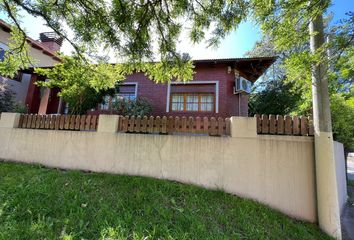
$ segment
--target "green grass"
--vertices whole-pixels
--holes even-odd
[[[4,162],[0,162],[0,239],[132,239],[329,239],[329,237],[320,231],[316,225],[297,221],[256,202],[240,198],[218,191],[212,191],[194,186],[143,177],[136,177],[97,173],[85,173],[78,171],[64,171],[29,165]]]

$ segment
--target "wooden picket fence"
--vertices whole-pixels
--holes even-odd
[[[119,117],[119,131],[126,133],[158,133],[163,134],[180,133],[203,134],[208,134],[212,136],[219,136],[230,135],[230,118],[223,118],[219,117],[217,119],[213,117],[209,118],[205,117],[204,118],[196,117],[165,117],[167,116],[161,117],[146,117],[148,116],[141,117],[128,116],[124,117]]]
[[[37,129],[41,129],[64,130],[75,130],[80,131],[97,130],[98,120],[98,116],[94,115],[48,115],[26,114],[21,114],[20,119],[19,126],[20,128]]]
[[[257,133],[260,134],[284,135],[310,136],[313,136],[314,134],[313,122],[311,117],[307,117],[301,116],[302,117],[294,116],[295,117],[276,115],[278,116],[272,115],[258,115],[258,114],[254,116],[257,118]]]

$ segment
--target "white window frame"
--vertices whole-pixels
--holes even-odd
[[[215,97],[215,113],[219,113],[219,81],[197,81],[183,82],[179,82],[173,81],[175,82],[169,82],[167,88],[167,94],[166,111],[167,113],[170,112],[170,103],[171,89],[171,85],[179,85],[196,84],[215,84],[215,91],[214,89]]]
[[[118,86],[121,85],[135,85],[135,91],[134,89],[135,93],[135,100],[137,98],[138,94],[138,82],[122,82],[124,83],[119,83]]]

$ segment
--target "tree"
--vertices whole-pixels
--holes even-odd
[[[305,43],[301,46],[294,48],[282,50],[276,50],[273,41],[269,35],[263,35],[262,39],[256,43],[255,47],[251,51],[247,53],[250,56],[261,56],[278,55],[277,61],[261,80],[256,83],[256,86],[250,97],[249,105],[251,114],[260,113],[271,114],[312,115],[311,71],[311,57],[309,44]],[[350,117],[350,111],[354,97],[353,85],[353,63],[354,59],[353,54],[354,19],[353,14],[349,12],[346,19],[342,19],[335,25],[330,26],[326,23],[325,33],[327,37],[327,53],[332,53],[328,60],[331,67],[328,69],[329,83],[329,92],[332,104],[331,105],[332,119],[334,139],[343,143],[347,150],[354,149],[354,142],[353,121]],[[329,21],[327,16],[326,22]]]
[[[165,65],[172,65],[183,71],[191,68],[190,62],[185,60],[182,55],[177,52],[176,47],[181,31],[188,21],[189,38],[194,42],[199,42],[203,40],[207,29],[212,29],[212,35],[206,40],[210,46],[217,46],[221,38],[232,30],[237,28],[238,24],[247,16],[247,3],[242,0],[230,1],[224,0],[214,1],[159,0],[132,1],[128,0],[96,0],[48,1],[0,0],[0,10],[8,15],[23,38],[23,45],[25,45],[25,31],[22,29],[20,11],[42,18],[51,29],[71,43],[79,55],[83,58],[93,58],[101,55],[102,50],[110,48],[124,61],[136,64],[154,61],[156,56]],[[70,37],[62,26],[68,26],[72,31],[74,36]],[[166,67],[167,75],[173,75],[176,68]],[[191,79],[191,73],[187,79]],[[145,69],[149,72],[150,68]],[[162,79],[166,81],[171,79]]]
[[[36,68],[35,72],[41,75],[43,75],[50,79],[49,81],[37,81],[37,85],[51,88],[55,87],[60,88],[59,96],[62,97],[65,102],[69,104],[71,114],[81,114],[86,113],[87,110],[95,107],[100,102],[102,102],[104,96],[111,93],[115,86],[116,81],[124,79],[124,77],[114,65],[100,63],[94,65],[88,64],[79,56],[74,56],[72,57],[63,57],[63,62],[54,66],[52,69],[44,68]]]

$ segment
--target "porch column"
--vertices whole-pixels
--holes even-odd
[[[38,112],[38,114],[45,115],[47,113],[47,109],[49,101],[50,93],[51,90],[49,88],[45,88],[44,91],[42,98],[41,96],[40,104]]]

